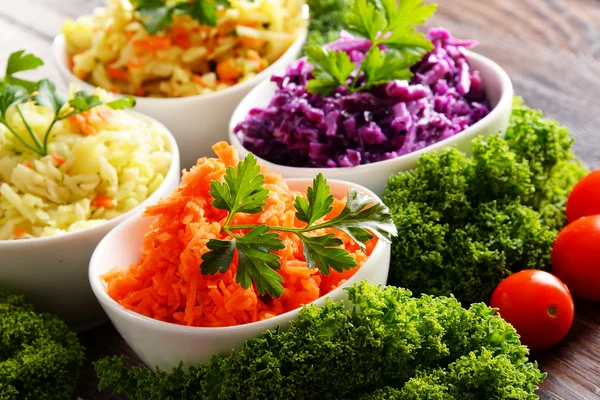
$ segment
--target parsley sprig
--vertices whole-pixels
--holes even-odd
[[[280,297],[283,291],[282,278],[276,271],[280,269],[279,256],[273,252],[283,249],[285,245],[276,232],[285,232],[297,235],[302,242],[304,256],[310,269],[318,268],[322,274],[329,275],[331,269],[339,272],[353,268],[358,264],[347,250],[342,247],[343,242],[330,233],[322,236],[311,235],[310,233],[325,228],[337,229],[346,233],[364,250],[367,241],[373,238],[372,234],[389,244],[392,237],[398,234],[387,207],[354,189],[349,190],[345,207],[339,215],[329,220],[318,222],[331,212],[334,199],[326,179],[320,173],[313,181],[313,185],[307,189],[307,197],[298,196],[295,200],[296,217],[307,225],[303,227],[297,228],[262,225],[231,225],[232,217],[238,213],[258,214],[262,212],[269,195],[269,190],[263,187],[264,178],[254,156],[250,154],[235,167],[229,167],[226,172],[224,182],[212,181],[210,195],[214,198],[212,204],[215,208],[228,211],[228,215],[222,228],[231,238],[226,240],[212,239],[206,244],[210,251],[203,255],[200,267],[203,274],[225,273],[230,267],[236,250],[238,255],[238,266],[236,282],[245,288],[249,288],[253,281],[260,295],[267,293],[274,297]]]
[[[423,34],[415,32],[415,26],[423,23],[434,14],[437,8],[435,4],[424,5],[421,0],[356,0],[347,16],[348,29],[356,36],[370,40],[372,45],[362,61],[356,65],[344,51],[333,51],[324,46],[307,46],[305,50],[309,63],[315,67],[312,72],[314,77],[308,83],[307,88],[310,92],[327,96],[339,87],[346,87],[350,92],[365,91],[377,86],[397,79],[406,80],[412,77],[411,67],[433,48],[431,43]]]
[[[216,0],[212,1],[206,0],[170,0],[137,0],[133,2],[135,9],[138,14],[139,20],[149,34],[153,35],[162,31],[173,22],[173,15],[178,14],[188,15],[203,25],[215,26],[217,21],[217,6],[229,7],[231,3],[227,0]]]
[[[77,92],[69,101],[68,96],[58,91],[54,83],[46,78],[40,81],[29,81],[13,76],[19,72],[31,70],[43,65],[43,61],[32,54],[27,54],[23,51],[19,51],[10,55],[7,65],[5,77],[0,82],[0,124],[4,125],[26,148],[42,156],[48,155],[48,144],[51,132],[57,122],[104,104],[115,109],[132,108],[135,104],[135,99],[131,97],[124,97],[107,103],[103,103],[98,96],[82,91]],[[48,107],[54,114],[54,118],[43,134],[41,139],[30,125],[22,111],[21,106],[31,101],[38,105]],[[8,120],[8,111],[14,106],[31,140],[30,142]]]
[[[4,78],[0,82],[0,91],[3,91],[7,87],[11,85],[19,86],[25,89],[29,94],[38,88],[38,82],[26,80],[13,76],[20,72],[36,69],[44,64],[44,61],[32,54],[26,54],[24,50],[20,50],[11,54],[7,62],[6,73]]]

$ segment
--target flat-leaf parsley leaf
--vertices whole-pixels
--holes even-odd
[[[138,14],[138,19],[150,35],[154,35],[166,29],[173,21],[173,14],[179,14],[188,15],[193,19],[203,25],[216,26],[217,20],[217,8],[220,6],[229,8],[230,4],[228,0],[217,0],[213,2],[205,0],[194,0],[188,1],[170,2],[163,0],[138,0],[134,2],[134,6]]]
[[[98,106],[105,105],[115,109],[132,108],[135,104],[135,99],[131,97],[124,97],[104,104],[97,95],[79,91],[70,100],[67,95],[57,90],[55,84],[47,79],[36,82],[25,81],[11,76],[16,72],[34,69],[44,64],[40,59],[32,55],[24,55],[24,51],[19,51],[12,54],[9,58],[6,77],[0,82],[0,124],[4,125],[26,148],[43,156],[48,155],[48,143],[51,131],[57,122],[89,110]],[[54,113],[54,118],[40,139],[21,110],[20,106],[30,101],[37,105],[46,107]],[[8,112],[11,107],[15,108],[31,140],[26,140],[15,126],[9,123]]]
[[[212,206],[229,212],[222,229],[232,238],[227,240],[212,239],[206,244],[210,251],[202,255],[201,272],[207,274],[225,273],[232,263],[236,249],[238,256],[237,283],[247,289],[254,283],[258,292],[262,295],[266,293],[275,297],[280,297],[283,291],[282,278],[276,271],[280,269],[279,257],[275,252],[285,247],[277,232],[286,232],[298,235],[303,245],[303,254],[310,269],[318,268],[322,274],[329,275],[331,269],[339,272],[353,268],[357,265],[355,260],[343,246],[343,242],[332,234],[317,236],[309,233],[325,228],[337,229],[346,233],[364,249],[365,243],[375,235],[386,243],[390,243],[392,237],[398,234],[386,206],[353,189],[349,191],[345,207],[337,217],[319,222],[332,211],[333,197],[326,179],[320,173],[313,181],[313,185],[308,188],[306,198],[299,196],[295,199],[296,218],[308,225],[300,228],[294,228],[264,225],[230,225],[232,218],[236,213],[258,214],[262,212],[270,192],[263,187],[264,177],[261,173],[255,157],[250,153],[236,168],[230,167],[226,170],[224,182],[216,181],[211,182]]]
[[[307,83],[307,88],[310,92],[328,96],[338,87],[345,87],[351,92],[370,89],[374,87],[397,79],[406,80],[412,77],[410,67],[419,61],[421,57],[433,48],[431,42],[421,33],[416,32],[414,25],[422,24],[425,20],[433,15],[437,5],[423,5],[421,0],[355,0],[347,18],[348,29],[357,36],[367,39],[371,42],[371,47],[362,61],[353,62],[344,51],[336,51],[318,46],[307,46],[305,50],[309,63],[315,67],[312,72],[313,78]]]
[[[0,82],[0,92],[2,92],[7,86],[14,85],[24,88],[30,93],[37,89],[38,82],[25,80],[14,76],[14,74],[25,71],[32,70],[44,65],[43,61],[34,55],[25,53],[25,50],[20,50],[15,52],[10,55],[7,64],[5,77]]]

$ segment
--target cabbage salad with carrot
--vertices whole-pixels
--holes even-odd
[[[208,327],[234,326],[268,319],[307,304],[332,291],[354,275],[374,249],[379,239],[388,242],[397,233],[386,206],[353,189],[343,198],[334,198],[324,177],[319,174],[305,194],[291,190],[281,176],[260,166],[251,154],[240,162],[236,149],[224,142],[212,146],[219,158],[201,158],[191,170],[184,173],[180,187],[167,198],[146,209],[145,215],[154,218],[145,236],[140,260],[132,266],[118,266],[103,276],[109,296],[127,309],[158,320],[189,326]]]
[[[43,64],[42,60],[21,50],[11,55],[8,61],[7,76],[0,80],[0,240],[23,239],[58,235],[97,225],[126,213],[148,198],[162,183],[171,165],[172,149],[165,128],[149,119],[138,117],[122,110],[134,106],[133,98],[112,99],[112,95],[101,89],[88,93],[72,88],[69,94],[61,93],[51,81],[30,82],[11,75],[21,71],[34,69]]]
[[[108,0],[107,7],[96,9],[93,15],[66,21],[63,27],[70,67],[76,76],[92,84],[113,92],[141,96],[170,98],[200,95],[225,89],[256,75],[276,61],[306,29],[306,21],[302,14],[303,0]]]

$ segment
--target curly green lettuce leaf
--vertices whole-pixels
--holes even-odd
[[[48,314],[35,312],[32,306],[26,303],[22,296],[14,295],[0,290],[0,325],[2,333],[0,337],[0,398],[10,400],[25,399],[48,400],[70,399],[75,389],[84,356],[84,350],[77,338],[58,317]]]
[[[345,18],[353,0],[307,0],[306,4],[309,6],[310,19],[309,30],[309,35],[307,41],[307,45],[321,46],[338,39],[340,35],[340,31],[345,28]]]
[[[187,370],[180,366],[169,373],[159,370],[154,375],[149,368],[128,368],[124,358],[106,358],[94,364],[100,378],[100,389],[112,388],[134,400],[147,400],[172,398],[199,399],[355,399],[371,400],[388,399],[456,399],[464,395],[474,399],[535,399],[536,385],[544,379],[536,364],[528,362],[528,349],[521,345],[513,327],[494,314],[495,310],[479,303],[465,310],[455,298],[423,296],[415,299],[408,290],[391,287],[383,288],[364,282],[349,288],[349,297],[356,307],[347,310],[341,302],[328,302],[322,307],[312,305],[303,308],[298,319],[291,322],[286,331],[272,330],[246,342],[242,349],[225,356],[216,356],[207,365],[193,366]]]
[[[384,201],[389,207],[399,232],[392,245],[392,258],[389,282],[422,293],[441,295],[453,294],[464,304],[489,300],[492,291],[500,281],[512,273],[528,268],[549,269],[552,246],[558,230],[564,226],[564,206],[568,193],[575,183],[585,172],[570,150],[573,141],[568,131],[552,121],[544,120],[541,113],[523,106],[517,100],[510,127],[505,139],[493,136],[486,140],[478,139],[473,143],[473,156],[467,156],[453,149],[422,156],[416,169],[390,177],[383,196]]]
[[[572,150],[574,139],[569,130],[553,120],[545,119],[541,111],[532,109],[524,105],[522,98],[515,98],[512,116],[509,128],[505,138],[510,146],[521,160],[526,160],[532,173],[532,182],[535,187],[535,194],[528,203],[541,213],[546,224],[555,229],[561,229],[566,223],[565,208],[566,200],[571,189],[588,171],[581,163]]]

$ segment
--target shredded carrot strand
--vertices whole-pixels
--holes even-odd
[[[62,166],[66,161],[64,158],[55,152],[52,152],[51,154],[56,163],[58,167]]]
[[[234,59],[230,58],[217,64],[216,71],[218,76],[220,80],[225,81],[234,81],[238,79],[242,76],[242,72],[241,68],[237,64]]]
[[[27,229],[21,228],[16,228],[13,233],[14,237],[18,239],[23,237],[29,233]]]
[[[126,81],[129,77],[129,73],[123,69],[110,67],[106,67],[106,70],[108,74],[112,79]]]
[[[114,201],[111,197],[105,196],[96,196],[91,202],[91,206],[97,208],[104,208],[109,209],[114,207]]]
[[[174,27],[170,36],[171,42],[175,45],[184,49],[188,49],[191,45],[190,40],[190,32],[184,28],[180,27]]]

